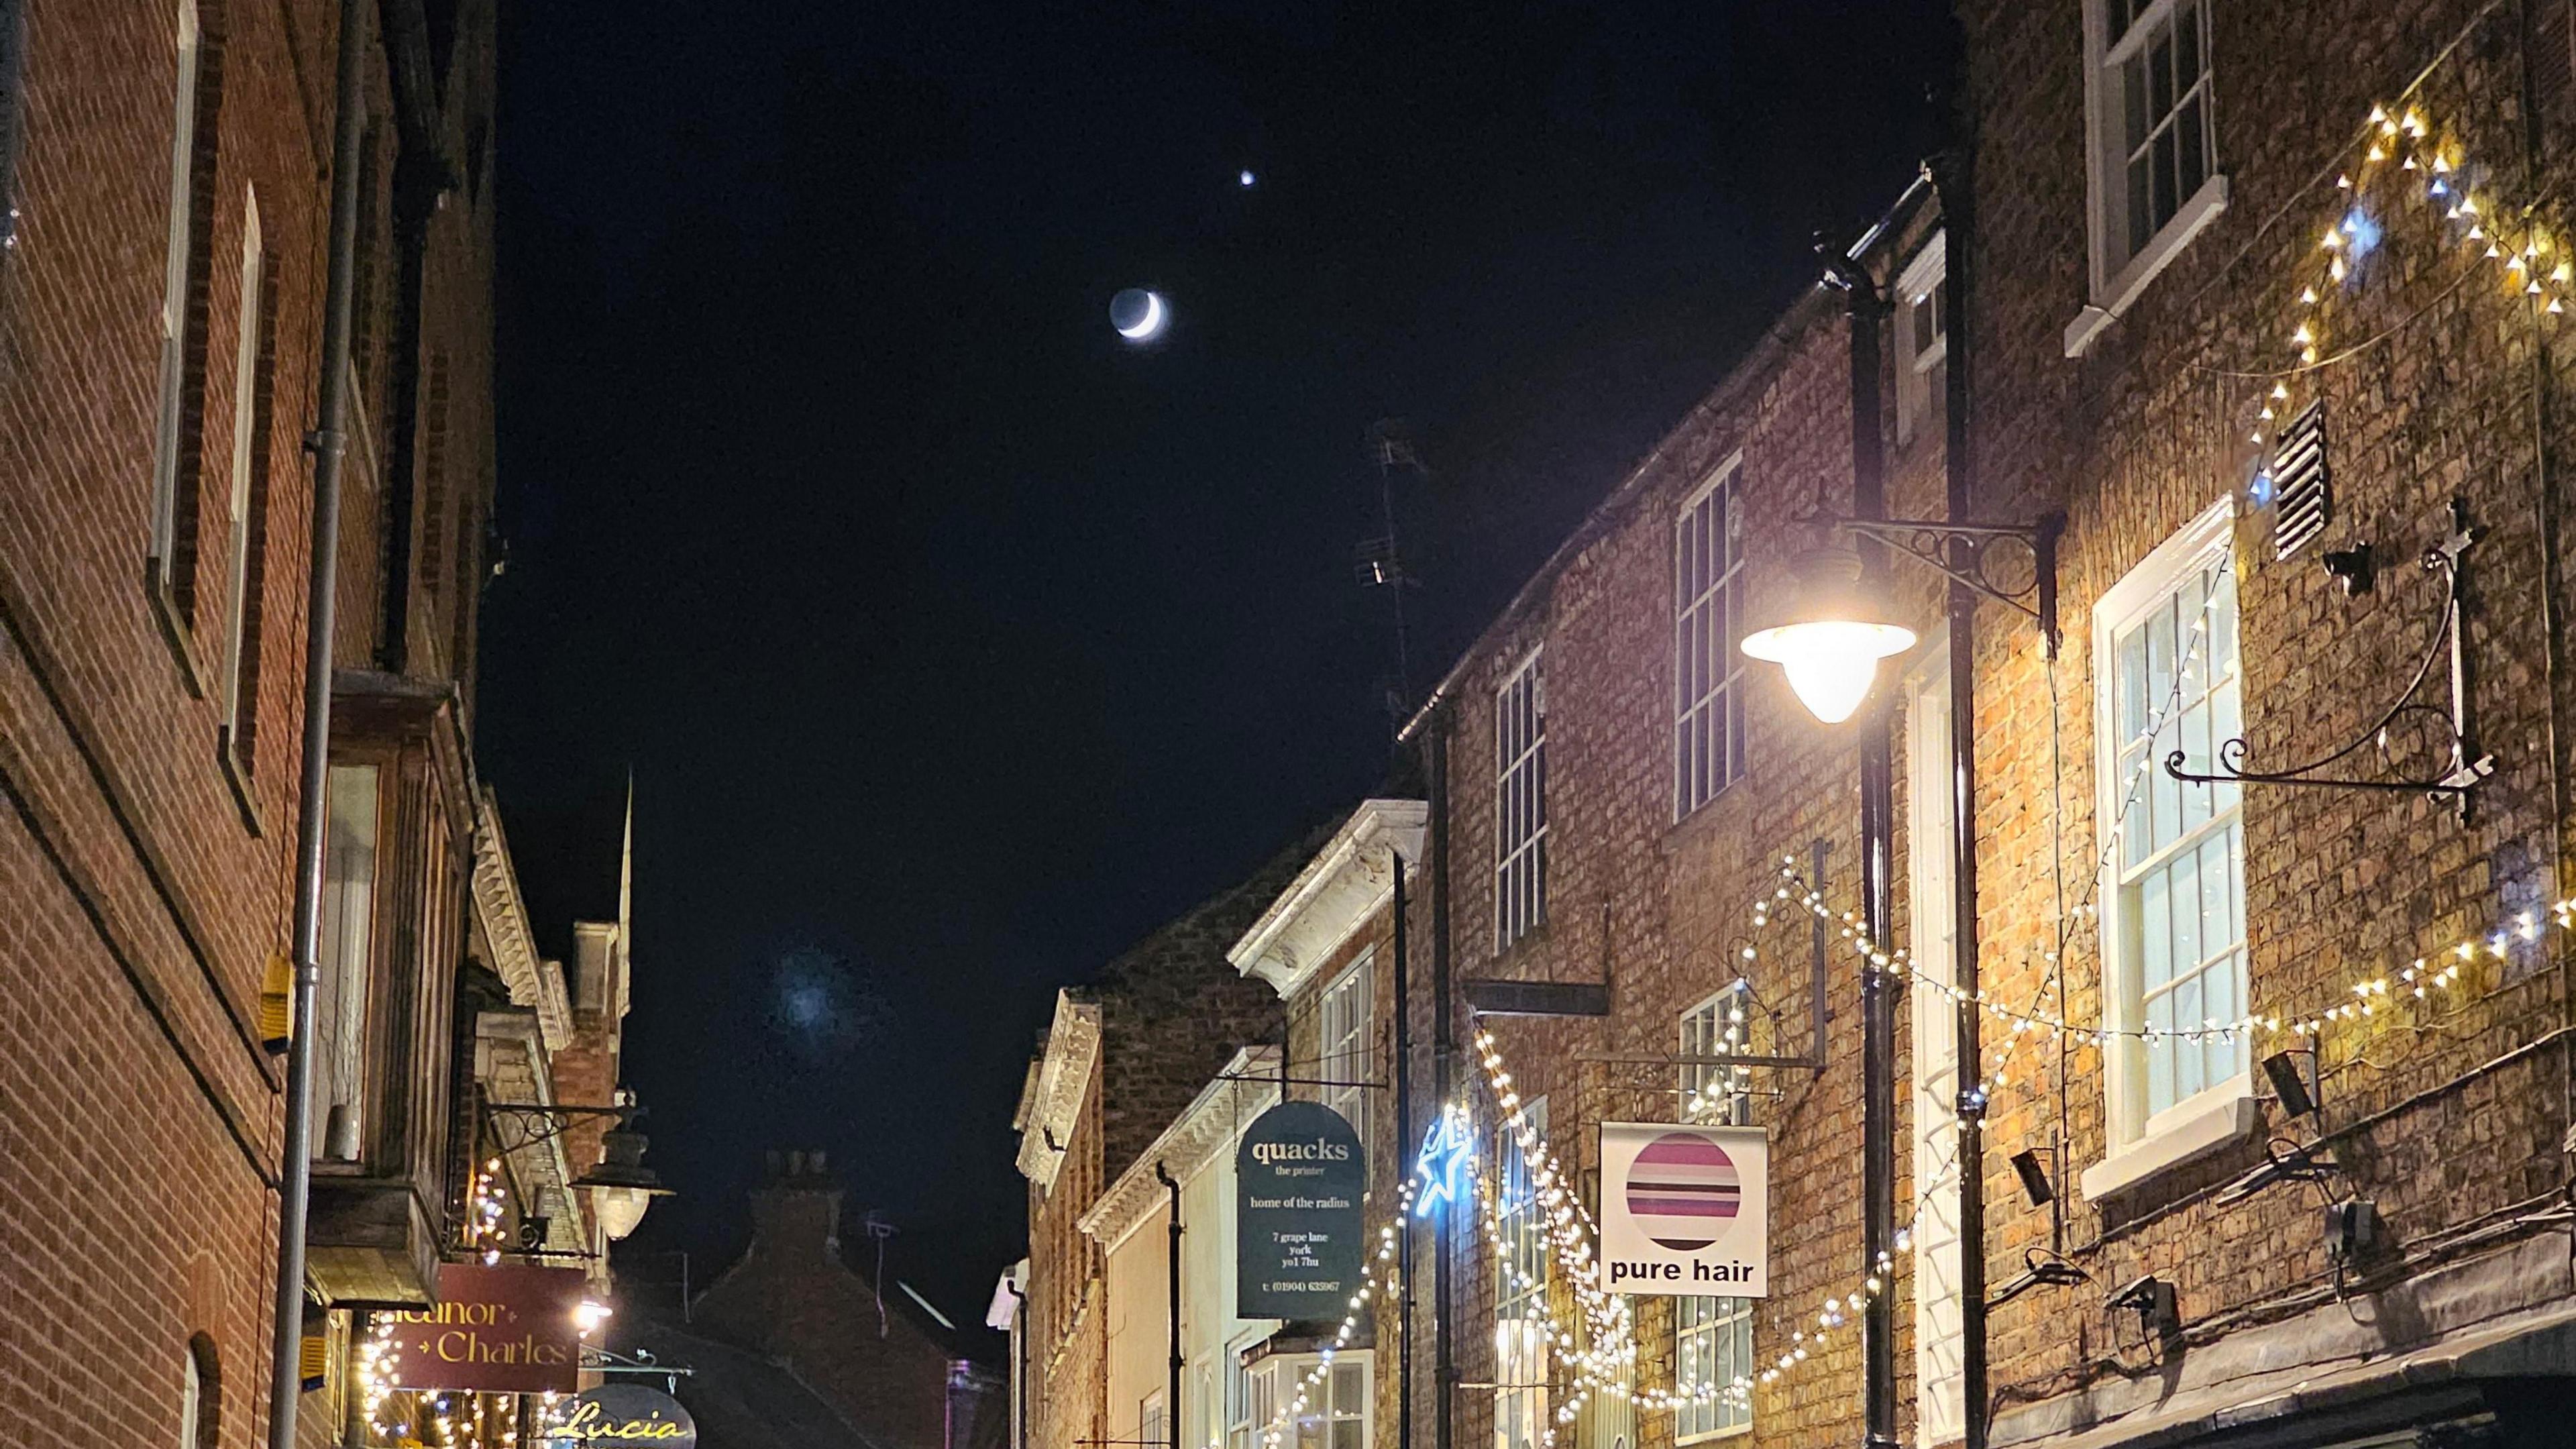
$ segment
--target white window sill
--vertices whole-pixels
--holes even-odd
[[[2214,174],[2177,212],[2173,219],[2104,287],[2097,290],[2095,302],[2083,308],[2064,331],[2065,356],[2077,359],[2085,355],[2101,333],[2127,311],[2147,287],[2206,227],[2228,208],[2228,178]]]
[[[2157,1175],[2205,1157],[2253,1135],[2260,1123],[2259,1107],[2249,1076],[2240,1076],[2158,1115],[2146,1135],[2083,1171],[2080,1180],[2085,1197],[2094,1202],[2128,1191]]]

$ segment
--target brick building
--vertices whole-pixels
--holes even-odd
[[[1160,928],[1106,966],[1093,983],[1061,991],[1040,1054],[1031,1062],[1014,1126],[1020,1137],[1017,1163],[1029,1186],[1029,1252],[1013,1334],[1022,1445],[1084,1449],[1110,1437],[1104,1245],[1083,1228],[1108,1186],[1126,1174],[1244,1047],[1280,1041],[1284,1017],[1273,989],[1236,973],[1225,952],[1307,858],[1302,846]]]
[[[998,1449],[1007,1417],[1000,1384],[961,1357],[950,1324],[928,1321],[899,1282],[872,1280],[850,1266],[846,1253],[867,1251],[864,1235],[852,1238],[842,1216],[842,1194],[821,1151],[772,1153],[765,1181],[752,1193],[753,1236],[743,1255],[690,1303],[683,1322],[656,1321],[635,1337],[683,1366],[707,1357],[710,1383],[683,1380],[678,1396],[696,1412],[739,1418],[743,1428],[783,1436],[795,1427],[804,1394],[828,1405],[827,1430],[874,1449]],[[732,1367],[738,1355],[772,1366],[786,1382],[765,1384]],[[753,1397],[736,1403],[733,1390],[757,1389]]]
[[[16,1443],[84,1443],[111,1421],[152,1442],[235,1449],[262,1441],[266,1419],[283,1071],[262,1014],[284,991],[298,820],[308,807],[328,811],[321,1003],[308,1031],[316,1052],[315,1162],[304,1331],[327,1349],[298,1421],[308,1444],[354,1434],[350,1305],[425,1304],[440,1261],[467,1252],[469,1210],[497,1139],[477,1092],[547,1091],[553,1046],[594,1057],[566,1074],[583,1095],[613,1088],[615,1019],[587,997],[562,1004],[530,950],[493,804],[476,782],[472,741],[474,638],[492,500],[491,159],[497,7],[482,0],[101,0],[0,2],[0,357],[0,783],[0,974],[16,984],[0,1017],[14,1071],[0,1081],[0,1411]],[[311,491],[302,440],[316,425],[341,15],[364,24],[350,443],[346,456],[329,800],[298,798]],[[576,1135],[552,1167],[551,1233],[591,1242],[588,1205],[562,1190],[598,1145]],[[622,1009],[623,921],[608,959]],[[506,1191],[544,1186],[511,1162]]]
[[[1860,850],[1855,726],[1820,726],[1772,670],[1741,655],[1742,637],[1792,591],[1788,560],[1819,540],[1813,516],[1852,510],[1857,394],[1896,515],[1937,516],[1944,490],[1943,240],[1929,185],[1917,185],[1854,250],[1847,272],[1863,303],[1821,284],[1786,311],[1532,578],[1444,680],[1413,727],[1434,779],[1424,873],[1411,898],[1415,1123],[1458,1101],[1476,1124],[1480,1189],[1423,1234],[1414,1284],[1415,1442],[1438,1443],[1444,1397],[1450,1442],[1520,1449],[1545,1442],[1661,1446],[1750,1437],[1755,1444],[1811,1445],[1858,1437],[1856,1333],[1814,1333],[1860,1287],[1861,978],[1840,938],[1795,911],[1756,912],[1782,884],[1783,857],[1839,911],[1856,905]],[[1597,1201],[1601,1121],[1726,1121],[1768,1128],[1772,1143],[1769,1299],[1634,1297],[1633,1363],[1586,1391],[1572,1360],[1591,1350],[1546,1204],[1545,1160],[1523,1152],[1473,1040],[1488,1031],[1521,1105],[1571,1187]],[[1899,1112],[1899,1202],[1927,1187],[1895,1291],[1903,1400],[1929,1404],[1928,1444],[1956,1417],[1957,1318],[1954,1279],[1949,1156],[1932,1114]],[[1926,648],[1881,686],[1915,749],[1899,752],[1899,842],[1944,834],[1940,791],[1907,791],[1906,778],[1940,778],[1941,656]],[[1900,1097],[1941,1100],[1950,1088],[1939,1018],[1918,1064],[1911,1029],[1899,1034]],[[1445,953],[1453,976],[1454,1053],[1443,1069],[1429,963]],[[1451,1391],[1441,1392],[1434,1262],[1447,1243]],[[1929,578],[1893,578],[1900,606],[1931,616]],[[1528,983],[1583,992],[1573,1006],[1528,1003]],[[1812,1065],[1710,1066],[1727,1054],[1808,1060]],[[1897,895],[1932,886],[1899,854]],[[1939,938],[1915,942],[1927,967],[1940,962]],[[1796,1368],[1760,1381],[1786,1355]]]
[[[2093,1282],[2014,1301],[1992,1319],[1996,1444],[2563,1442],[2567,1429],[2531,1411],[2566,1394],[2576,1296],[2568,1271],[2567,703],[2562,665],[2568,142],[2576,125],[2567,5],[1965,5],[1974,218],[1965,346],[1976,511],[1991,519],[2066,514],[2060,562],[2066,646],[2053,675],[2001,624],[1977,647],[1980,923],[1994,1000],[2116,1036],[2047,1052],[1997,1094],[1987,1158],[1994,1270],[2054,1244]],[[2486,776],[2464,800],[2408,789],[2180,782],[2160,758],[2179,749],[2186,767],[2388,784]],[[2008,1154],[2057,1148],[2063,1222],[2009,1188]],[[2465,525],[2461,650],[2444,640],[2445,570],[2424,563]],[[2105,1306],[2114,1291],[2151,1277],[2174,1295],[2171,1315]],[[2330,1235],[2319,1202],[2365,1219],[2367,1240]],[[2469,737],[2451,753],[2454,667]]]
[[[1989,1295],[1991,1442],[2059,1445],[2563,1442],[2544,1414],[2576,1367],[2568,1257],[2566,885],[2559,497],[2568,240],[2555,206],[2576,105],[2567,6],[2235,7],[2164,4],[1968,5],[1966,190],[1916,190],[1854,251],[1886,313],[1816,293],[1794,308],[1524,588],[1451,675],[1415,730],[1438,766],[1416,940],[1453,958],[1462,1048],[1451,1077],[1489,1141],[1480,1220],[1452,1227],[1454,1385],[1416,1385],[1416,1435],[1459,1443],[1824,1443],[1860,1432],[1859,970],[1842,913],[1858,909],[1856,726],[1820,726],[1739,643],[1789,606],[1808,513],[1846,513],[1861,453],[1883,457],[1892,512],[1984,523],[2063,521],[2053,569],[2061,648],[1998,602],[1947,638],[1933,574],[1897,557],[1892,612],[1924,641],[1877,676],[1895,738],[1894,935],[1909,1001],[1898,1035],[1901,1262],[1891,1265],[1904,1437],[1932,1446],[1963,1435],[1961,1253],[1980,1252]],[[1723,1114],[1771,1131],[1771,1297],[1635,1300],[1633,1383],[1576,1366],[1589,1351],[1538,1173],[1501,1126],[1515,1109],[1535,1125],[1579,1198],[1598,1202],[1597,1122]],[[1949,829],[1947,779],[1949,649],[1967,656],[1982,1053],[1955,1072]],[[1983,1241],[1959,1246],[1951,1119],[1963,1081],[1986,1103]],[[1606,989],[1584,1015],[1517,1016],[1493,981]],[[1807,885],[1826,901],[1821,1037],[1806,1006]],[[1823,1067],[1691,1068],[1712,1042],[1740,1053],[1818,1056]],[[1482,1029],[1512,1083],[1491,1088],[1467,1033]],[[2462,632],[2449,647],[2446,583],[2457,565]]]

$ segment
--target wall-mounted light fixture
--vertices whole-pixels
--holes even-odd
[[[2315,1056],[2313,1050],[2293,1048],[2263,1058],[2262,1068],[2284,1113],[2293,1118],[2311,1115],[2319,1109],[2316,1095],[2299,1060],[2302,1055],[2313,1061]]]
[[[1781,621],[1748,635],[1739,646],[1748,657],[1779,663],[1800,700],[1824,723],[1840,723],[1855,714],[1874,682],[1880,661],[1913,648],[1916,631],[1895,621],[1854,549],[1824,546],[1798,556],[1798,591]],[[2041,629],[2043,646],[2053,658],[2057,645],[2055,544],[2062,521],[2053,515],[2031,525],[1971,525],[1928,520],[1834,517],[1821,520],[1830,529],[1883,543],[1975,591],[2021,612]],[[1996,544],[2009,542],[2028,552],[2030,567],[2027,581],[1997,573]]]

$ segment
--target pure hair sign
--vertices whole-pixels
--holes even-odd
[[[1359,1287],[1362,1259],[1361,1200],[1365,1186],[1365,1159],[1353,1128],[1336,1112],[1315,1102],[1284,1102],[1266,1111],[1245,1130],[1237,1152],[1237,1316],[1312,1321],[1341,1317]]]
[[[1604,1122],[1601,1127],[1601,1248],[1609,1291],[1640,1295],[1767,1297],[1767,1134],[1762,1128]]]

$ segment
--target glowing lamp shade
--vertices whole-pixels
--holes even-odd
[[[1879,660],[1907,652],[1918,640],[1913,630],[1885,620],[1885,613],[1861,587],[1859,557],[1847,550],[1819,550],[1800,558],[1801,596],[1787,620],[1749,635],[1739,645],[1746,656],[1780,664],[1799,699],[1822,723],[1835,724],[1849,719],[1867,697],[1875,681]]]

